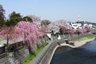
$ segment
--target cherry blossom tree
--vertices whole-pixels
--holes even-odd
[[[32,47],[31,48],[31,51],[34,51],[35,49],[35,45],[36,47],[37,41],[38,41],[40,36],[41,36],[41,32],[40,34],[39,30],[35,24],[33,23],[23,21],[19,22],[15,27],[15,30],[16,34],[20,35],[20,37],[21,37],[26,41],[28,42],[28,46]]]
[[[23,21],[20,21],[18,24],[13,27],[14,26],[6,27],[2,28],[0,31],[0,35],[2,35],[7,39],[7,43],[10,44],[16,43],[16,40],[18,40],[18,38],[21,38],[25,41],[27,41],[29,47],[30,46],[31,47],[31,51],[34,51],[35,49],[35,47],[37,43],[36,43],[39,39],[39,38],[41,35],[38,28],[37,27],[34,23],[27,22]],[[9,40],[10,40],[10,41],[9,42]],[[10,42],[11,41],[13,42]]]
[[[7,37],[10,37],[10,39],[12,38],[10,34],[13,34],[14,30],[14,27],[10,26],[12,27],[2,27],[0,30],[0,35],[2,35],[7,38]],[[8,39],[9,39],[9,38],[8,38]]]
[[[83,34],[88,31],[84,28],[80,28],[78,29],[81,34]]]
[[[67,21],[63,20],[57,20],[59,21],[51,22],[52,23],[48,25],[49,30],[52,31],[53,29],[54,33],[60,32],[59,31],[61,27],[65,27],[67,29],[71,29],[71,27]]]
[[[39,27],[41,24],[41,20],[39,16],[33,15],[27,15],[33,20],[33,24],[34,23]]]
[[[45,35],[49,32],[47,26],[43,25],[39,27],[39,31],[40,31],[43,37]]]

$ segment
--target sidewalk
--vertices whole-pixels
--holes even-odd
[[[74,45],[75,46],[71,45],[64,43],[60,45],[62,46],[68,46],[74,48],[76,48],[86,44],[86,43],[95,39],[96,38],[91,38],[93,39],[82,40],[84,41],[78,41],[74,42]]]
[[[39,64],[40,60],[41,60],[45,53],[46,51],[47,53],[47,50],[52,43],[54,41],[52,40],[47,42],[50,43],[40,52],[39,52],[33,60],[28,63],[31,64]]]
[[[59,41],[56,36],[54,38],[53,35],[50,41],[48,41],[48,45],[40,52],[39,52],[33,60],[28,63],[30,64],[39,64],[44,55],[47,51],[51,44],[56,41]]]
[[[44,55],[47,51],[50,46],[53,42],[59,40],[55,38],[50,41],[48,41],[49,44],[40,52],[39,52],[33,60],[28,63],[30,64],[39,64]],[[79,47],[85,44],[90,41],[94,40],[94,38],[90,39],[81,41],[74,42],[74,46],[64,43],[61,44],[61,46],[68,46],[74,48]]]

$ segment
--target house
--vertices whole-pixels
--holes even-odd
[[[69,24],[73,27],[72,28],[76,30],[77,29],[83,25],[80,23],[72,22]]]

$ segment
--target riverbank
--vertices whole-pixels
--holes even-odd
[[[50,64],[96,64],[96,39],[92,41],[91,41],[84,45],[77,48],[73,48],[66,46],[64,46],[57,48],[53,56]],[[81,42],[80,41],[80,43],[81,43]]]
[[[95,38],[92,37],[90,38],[89,38],[90,35],[93,35],[91,33],[87,33],[87,34],[82,35],[82,34],[78,36],[77,34],[76,36],[72,36],[71,38],[69,37],[68,40],[71,40],[69,41],[71,43],[72,42],[74,43],[75,46],[72,46],[72,45],[67,44],[64,42],[65,41],[65,38],[62,37],[62,39],[61,40],[55,39],[50,41],[50,43],[29,64],[37,64],[38,63],[38,64],[50,64],[51,61],[52,61],[53,56],[57,48],[62,46],[68,46],[72,48],[76,48],[76,47],[79,47],[87,43],[87,42],[94,40]],[[82,42],[83,41],[83,39],[81,40],[81,38],[83,38],[83,37],[88,37],[88,39],[86,38],[87,40],[85,41],[85,38],[84,38],[84,42]],[[81,41],[77,41],[80,38]],[[73,40],[76,40],[76,41],[73,41]],[[80,43],[81,42],[81,43]]]
[[[96,37],[92,38],[88,39],[90,38],[86,39],[84,39],[80,41],[76,40],[78,41],[69,41],[69,43],[73,43],[74,45],[67,44],[65,43],[61,44],[61,46],[68,46],[72,48],[77,48],[84,45],[89,42],[94,40],[95,38]]]

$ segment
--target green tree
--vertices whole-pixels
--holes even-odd
[[[12,21],[8,20],[5,22],[5,24],[7,27],[14,26],[18,23],[17,22],[13,20],[14,21],[10,20]]]
[[[4,10],[2,5],[0,5],[0,29],[3,25],[4,27],[5,19],[4,21],[5,17],[4,15],[5,11],[6,10]]]
[[[0,28],[4,26],[5,22],[4,19],[0,18]]]
[[[22,21],[22,15],[21,17],[20,13],[16,13],[14,10],[9,16],[9,18],[5,24],[7,25],[5,26],[12,26],[16,25],[19,21]]]
[[[2,5],[0,5],[0,18],[4,19],[6,17],[4,15],[5,11],[6,10],[4,10]]]
[[[51,22],[52,21],[46,20],[42,20],[41,23],[41,25],[49,25]]]
[[[31,18],[27,16],[25,16],[25,18],[24,16],[22,20],[25,21],[33,22]]]

